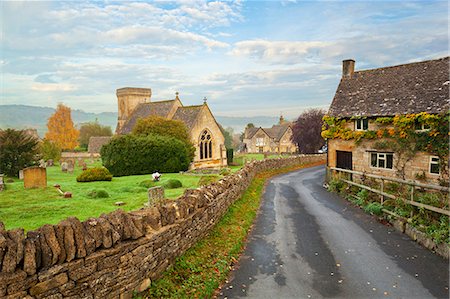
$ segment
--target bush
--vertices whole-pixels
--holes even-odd
[[[144,174],[152,173],[156,171],[169,173],[183,171],[187,170],[193,157],[186,148],[186,144],[176,138],[164,136],[152,135],[145,136],[125,135],[113,137],[109,144],[104,145],[101,149],[101,153],[103,164],[114,176],[120,176]]]
[[[147,192],[147,188],[141,187],[132,187],[126,186],[126,187],[119,188],[120,192],[135,193],[140,193]]]
[[[227,148],[226,151],[227,162],[229,166],[232,162],[233,163],[234,154],[234,150],[231,148]]]
[[[102,167],[97,167],[95,168],[91,168],[84,171],[76,178],[77,182],[83,182],[102,181],[110,181],[112,180],[112,176],[110,172],[106,168]]]
[[[375,215],[380,215],[382,214],[382,210],[383,206],[380,203],[376,202],[372,202],[365,206],[364,207],[364,211]]]
[[[218,179],[218,177],[216,176],[202,176],[199,181],[198,184],[199,187],[211,184],[212,183],[217,181]]]
[[[108,198],[109,196],[108,192],[106,190],[102,189],[93,189],[95,190],[91,190],[87,193],[87,197],[92,198]]]
[[[45,139],[40,143],[39,150],[42,156],[42,159],[47,160],[51,159],[55,161],[59,161],[61,157],[61,148],[53,142],[49,140]]]
[[[141,181],[139,184],[140,187],[150,188],[156,186],[155,182],[152,180],[143,180],[145,181]]]
[[[182,182],[176,179],[169,179],[169,180],[163,183],[163,187],[169,189],[173,189],[182,187]]]
[[[329,191],[337,193],[339,193],[343,190],[344,186],[344,182],[338,179],[332,179],[329,183],[329,188],[328,186]]]

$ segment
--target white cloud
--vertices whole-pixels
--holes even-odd
[[[31,89],[37,91],[42,91],[46,92],[53,91],[65,91],[63,92],[73,91],[77,89],[74,85],[65,83],[43,83],[37,82],[32,85]]]

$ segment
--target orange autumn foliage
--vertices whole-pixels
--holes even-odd
[[[73,150],[78,144],[79,131],[75,129],[74,124],[71,117],[71,109],[63,104],[58,104],[57,108],[55,112],[48,120],[47,126],[48,130],[45,136],[46,139],[52,141],[62,149],[65,150]]]

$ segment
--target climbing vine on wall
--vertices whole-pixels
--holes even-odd
[[[333,139],[354,140],[358,143],[364,140],[377,139],[374,145],[376,149],[389,149],[399,154],[397,169],[403,177],[405,164],[418,152],[426,152],[439,157],[441,161],[448,161],[449,149],[449,112],[442,114],[431,114],[424,112],[416,114],[397,115],[393,117],[380,117],[373,120],[377,126],[376,130],[359,131],[355,131],[349,128],[348,124],[353,122],[356,118],[345,119],[328,116],[323,117],[322,137],[328,139]],[[447,172],[447,163],[441,163],[441,168],[443,172]]]

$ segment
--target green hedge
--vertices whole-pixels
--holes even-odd
[[[169,179],[169,180],[163,183],[163,187],[169,189],[173,189],[182,187],[182,182],[180,180],[174,179]]]
[[[129,135],[115,136],[109,144],[104,145],[101,150],[103,165],[115,176],[120,176],[144,174],[152,173],[156,171],[170,173],[187,170],[193,158],[193,155],[187,145],[181,141],[172,137],[153,135],[143,136]]]
[[[76,178],[77,182],[83,182],[102,181],[110,181],[112,180],[112,176],[110,172],[106,168],[102,167],[97,167],[95,168],[91,168],[84,171]]]
[[[231,148],[227,148],[226,151],[227,162],[229,166],[232,162],[233,164],[234,154],[234,150]]]

